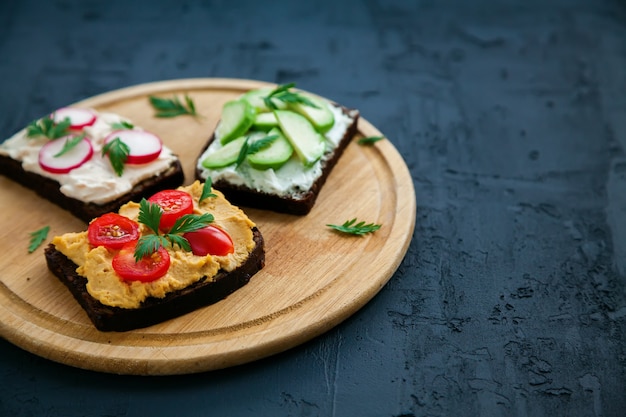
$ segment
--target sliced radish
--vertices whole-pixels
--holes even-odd
[[[68,107],[57,109],[51,116],[56,124],[68,118],[70,121],[70,128],[72,129],[79,130],[85,127],[93,125],[95,123],[97,116],[93,111],[87,109]]]
[[[126,164],[142,164],[150,162],[157,158],[161,152],[163,144],[160,138],[152,133],[140,130],[119,130],[113,132],[106,137],[104,141],[105,145],[116,138],[118,138],[129,147],[130,150]]]
[[[67,173],[76,168],[82,165],[92,157],[93,153],[93,148],[90,140],[86,137],[68,151],[60,156],[56,156],[63,148],[67,140],[75,136],[70,135],[57,139],[53,140],[45,144],[39,151],[39,163],[43,170],[53,173],[62,174]]]

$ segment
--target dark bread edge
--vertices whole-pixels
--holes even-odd
[[[354,118],[353,123],[349,126],[340,142],[328,159],[322,161],[322,175],[314,182],[309,190],[296,198],[283,197],[237,185],[231,184],[223,180],[216,180],[212,185],[223,193],[230,202],[236,205],[298,215],[307,215],[314,205],[321,190],[332,170],[348,145],[356,134],[359,116],[359,112],[339,105],[335,103],[330,103],[342,109],[343,113]],[[201,175],[201,171],[197,166],[201,156],[215,139],[214,133],[200,153],[196,162],[195,178],[201,181],[206,181]]]
[[[178,158],[168,169],[157,176],[148,178],[136,184],[130,192],[114,200],[103,204],[87,203],[65,195],[60,190],[60,183],[55,180],[23,169],[21,162],[4,155],[0,155],[0,174],[1,174],[32,190],[40,196],[68,211],[86,223],[88,223],[94,218],[109,212],[117,212],[121,205],[131,201],[139,201],[143,197],[147,197],[163,189],[176,188],[184,183],[184,173],[180,162]]]
[[[259,230],[255,227],[253,231],[255,246],[248,258],[243,264],[231,272],[220,271],[211,282],[203,279],[185,288],[168,294],[163,298],[147,298],[138,309],[128,309],[104,305],[90,295],[86,288],[87,279],[76,272],[77,265],[60,252],[51,244],[44,250],[48,269],[64,283],[85,311],[97,329],[101,331],[126,331],[150,326],[188,313],[197,309],[217,302],[247,284],[252,276],[264,267],[265,261],[264,240]]]

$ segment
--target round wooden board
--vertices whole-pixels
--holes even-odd
[[[9,341],[37,355],[80,368],[119,374],[157,375],[192,373],[229,367],[272,355],[298,345],[332,328],[367,303],[393,275],[407,251],[413,233],[416,211],[416,200],[411,176],[401,156],[388,140],[379,141],[372,146],[360,146],[355,140],[349,146],[329,177],[312,211],[301,217],[242,207],[263,233],[266,243],[266,266],[245,286],[220,302],[175,319],[144,329],[121,333],[97,331],[67,289],[48,271],[43,254],[43,245],[32,254],[27,253],[29,233],[45,225],[51,226],[50,237],[67,232],[84,230],[86,226],[66,212],[4,177],[0,177],[0,222],[4,238],[0,242],[0,334]],[[248,80],[222,79],[185,79],[143,84],[99,95],[74,104],[118,113],[129,118],[137,125],[156,133],[179,155],[184,167],[187,185],[193,181],[195,161],[217,123],[223,103],[251,89],[272,84]],[[182,116],[171,119],[154,118],[147,96],[173,97],[185,94],[192,98],[201,117]],[[327,223],[341,223],[354,217],[383,225],[377,232],[360,237],[339,234],[326,227]],[[361,117],[357,137],[382,135],[375,127]]]

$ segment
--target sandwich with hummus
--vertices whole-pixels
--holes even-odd
[[[122,204],[150,195],[163,188],[175,188],[183,183],[184,175],[179,159],[168,147],[164,146],[160,137],[135,125],[129,120],[114,113],[102,112],[87,108],[65,107],[34,121],[0,144],[0,173],[32,190],[86,222],[105,213],[117,210]]]
[[[248,283],[252,276],[264,267],[265,257],[263,237],[253,221],[249,219],[241,209],[229,203],[219,191],[212,189],[210,182],[204,184],[197,181],[189,186],[163,190],[139,202],[125,203],[118,212],[107,213],[92,220],[86,231],[55,236],[45,251],[48,268],[66,285],[97,328],[102,331],[123,331],[150,326],[185,314],[204,306],[217,302]]]

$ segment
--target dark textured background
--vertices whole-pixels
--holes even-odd
[[[624,416],[626,407],[626,2],[617,0],[432,1],[142,1],[0,0],[0,136],[7,137],[31,120],[69,103],[103,92],[144,82],[188,77],[225,77],[290,83],[361,110],[363,116],[388,136],[404,157],[414,180],[418,208],[415,235],[403,264],[378,296],[345,323],[307,344],[265,360],[217,372],[175,377],[134,377],[98,374],[50,362],[0,340],[0,415],[5,416],[410,416]]]

